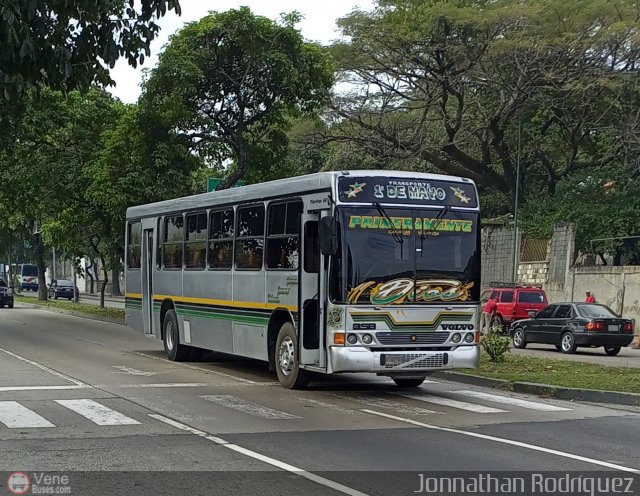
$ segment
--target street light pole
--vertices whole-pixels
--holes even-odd
[[[520,174],[521,139],[522,129],[522,119],[520,115],[519,119],[517,141],[516,173],[515,195],[514,212],[513,261],[512,283],[517,283],[518,276],[517,276],[519,260],[518,239],[518,216],[519,196]]]

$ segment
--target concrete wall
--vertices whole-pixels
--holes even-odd
[[[511,282],[513,277],[513,263],[514,231],[512,227],[486,227],[482,229],[482,267],[481,282],[482,288],[488,287],[491,281]]]
[[[549,267],[549,262],[533,262],[531,263],[520,263],[518,269],[518,282],[530,285],[541,285],[547,282]]]

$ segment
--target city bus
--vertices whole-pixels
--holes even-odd
[[[465,178],[410,172],[360,170],[318,173],[132,207],[127,210],[126,245],[126,317],[128,326],[162,340],[169,360],[186,361],[206,350],[266,361],[285,388],[306,387],[310,373],[373,373],[390,378],[402,387],[417,387],[434,371],[479,366],[480,227],[478,194],[474,182]]]
[[[17,271],[14,273],[17,273],[18,284],[19,288],[23,291],[38,291],[39,287],[38,274],[38,269],[36,265],[30,264],[21,264],[17,266]]]

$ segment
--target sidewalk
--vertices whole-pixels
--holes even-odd
[[[121,309],[125,309],[125,301],[124,297],[114,297],[105,295],[105,307],[110,308]],[[100,302],[100,293],[96,294],[86,293],[80,292],[79,297],[79,302],[82,303],[99,306]],[[20,296],[28,297],[37,298],[37,293],[31,292],[22,292]]]
[[[602,348],[578,348],[575,354],[564,354],[557,351],[553,345],[535,344],[529,344],[526,349],[511,348],[511,354],[516,355],[531,356],[550,359],[585,362],[600,365],[616,367],[621,367],[640,368],[640,349],[634,349],[630,347],[623,348],[617,356],[607,356]]]

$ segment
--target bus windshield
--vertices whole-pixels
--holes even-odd
[[[439,302],[462,302],[479,300],[480,279],[480,257],[477,213],[419,208],[383,208],[379,205],[375,208],[342,208],[338,217],[341,229],[341,259],[336,261],[332,275],[332,298],[337,302],[352,304],[424,304]]]
[[[36,265],[28,265],[24,264],[26,265],[22,265],[21,274],[22,276],[33,277],[37,277],[38,275],[38,270]]]

